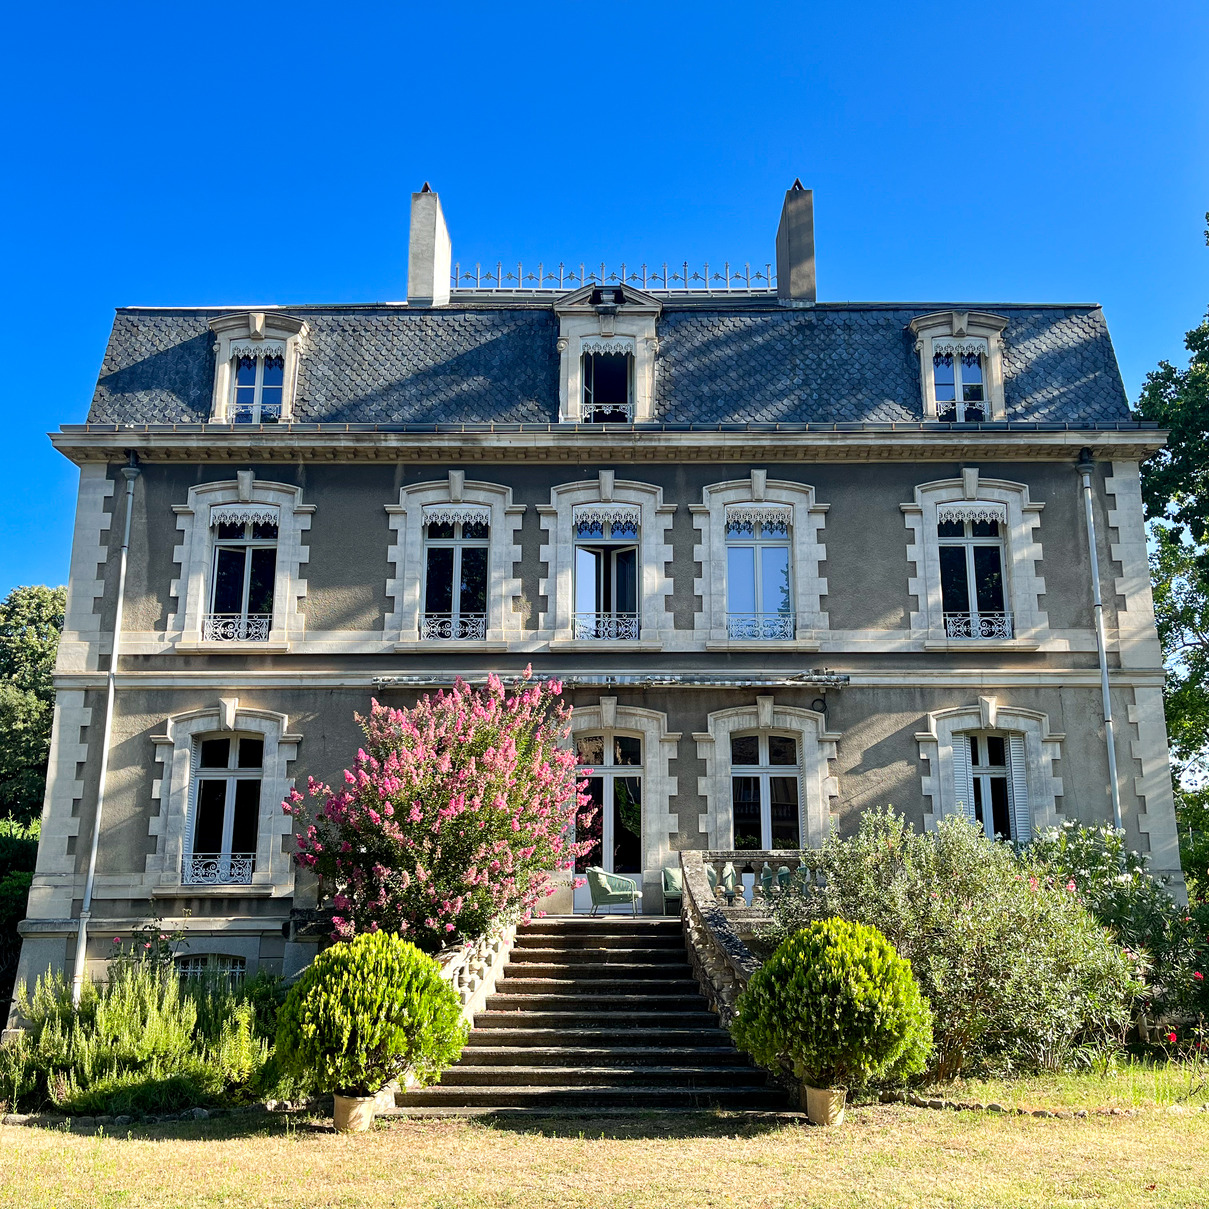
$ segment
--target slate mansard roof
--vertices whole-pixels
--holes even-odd
[[[916,316],[947,309],[990,311],[1005,317],[1004,385],[1007,420],[1075,425],[1129,420],[1129,407],[1101,309],[1091,305],[1048,306],[1005,304],[818,304],[807,309],[785,309],[766,299],[715,299],[691,302],[668,299],[659,320],[655,423],[683,424],[919,422],[922,418],[918,357],[908,323]],[[300,362],[293,417],[300,423],[423,425],[450,423],[553,423],[558,421],[558,321],[549,302],[455,302],[432,310],[393,305],[276,307],[307,322]],[[196,309],[123,308],[117,311],[88,420],[98,424],[204,423],[209,419],[214,375],[214,339],[207,322],[232,308]]]

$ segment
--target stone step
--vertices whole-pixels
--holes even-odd
[[[567,930],[555,933],[537,934],[519,933],[514,943],[512,952],[535,949],[580,950],[596,951],[618,949],[634,949],[666,951],[675,951],[682,954],[686,951],[683,936],[679,932],[642,934],[624,934],[616,933],[589,935]]]
[[[521,964],[599,965],[634,964],[665,966],[688,965],[687,954],[683,947],[663,949],[648,947],[607,948],[541,947],[514,946],[509,954],[508,967]]]
[[[785,1108],[785,1097],[777,1090],[764,1087],[699,1086],[681,1087],[637,1085],[621,1087],[587,1083],[566,1087],[528,1086],[431,1087],[399,1093],[395,1101],[400,1107],[413,1108],[475,1107],[490,1108],[536,1106],[553,1108],[598,1106],[632,1108],[637,1111],[666,1107],[773,1109]]]
[[[645,994],[596,992],[589,995],[564,993],[514,993],[508,987],[487,997],[485,1011],[526,1012],[583,1011],[590,1007],[592,1011],[691,1012],[707,1012],[708,1008],[705,998],[700,994],[666,994],[654,991]]]
[[[717,1029],[717,1016],[707,1011],[686,1012],[630,1011],[603,1011],[594,1006],[576,1011],[483,1011],[475,1016],[475,1029],[552,1029],[571,1031],[586,1029],[604,1029],[619,1030],[633,1028]]]
[[[581,1045],[514,1046],[502,1043],[467,1045],[455,1068],[504,1066],[510,1068],[543,1066],[582,1067],[692,1066],[741,1067],[752,1070],[749,1060],[731,1044],[707,1046],[649,1046],[629,1045],[603,1046]]]
[[[585,978],[529,977],[527,971],[525,976],[506,975],[496,983],[497,993],[512,995],[571,995],[581,999],[585,995],[599,996],[621,994],[639,996],[669,994],[688,996],[701,994],[699,984],[692,978],[678,979],[602,978]]]
[[[606,1065],[602,1066],[516,1065],[458,1065],[445,1072],[440,1081],[442,1087],[517,1086],[575,1086],[587,1083],[596,1086],[609,1086],[766,1087],[761,1071],[742,1065]]]
[[[719,1028],[678,1029],[653,1027],[586,1028],[580,1029],[518,1027],[514,1028],[474,1028],[468,1038],[467,1049],[479,1046],[583,1046],[597,1048],[617,1046],[667,1046],[679,1048],[721,1046],[731,1043],[729,1033]]]
[[[592,916],[548,916],[536,919],[518,929],[518,935],[534,933],[577,931],[587,933],[606,931],[639,932],[645,933],[664,931],[682,934],[682,924],[679,916],[636,916],[627,915]]]
[[[540,978],[577,981],[583,983],[598,983],[605,980],[646,981],[685,981],[692,978],[692,970],[688,964],[656,964],[640,962],[531,962],[509,964],[502,982],[514,977],[527,979]]]

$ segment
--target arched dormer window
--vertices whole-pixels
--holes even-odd
[[[924,419],[960,423],[1005,419],[1002,360],[1002,333],[1007,324],[1006,318],[980,312],[944,311],[917,317],[908,325],[917,338],[915,347],[920,359],[921,389]]]
[[[305,330],[305,322],[289,315],[268,311],[246,311],[218,317],[209,322],[217,339],[215,382],[211,418],[216,423],[245,424],[267,424],[287,421],[292,418],[294,392],[297,378],[299,349]]]

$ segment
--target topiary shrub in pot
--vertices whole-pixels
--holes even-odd
[[[452,987],[441,978],[438,963],[395,934],[370,932],[322,951],[290,991],[279,1015],[276,1050],[282,1070],[313,1090],[333,1093],[337,1131],[361,1131],[372,1124],[374,1097],[388,1083],[409,1071],[421,1085],[430,1082],[459,1057],[467,1035],[459,1000]]]
[[[931,1014],[907,963],[877,929],[836,918],[813,923],[787,938],[753,976],[738,1000],[731,1028],[736,1044],[758,1063],[776,1072],[789,1066],[803,1085],[803,1106],[815,1124],[841,1124],[847,1090],[886,1074],[902,1078],[923,1070],[932,1045]]]

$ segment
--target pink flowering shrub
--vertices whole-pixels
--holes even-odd
[[[366,739],[340,791],[310,779],[306,795],[294,790],[282,807],[296,819],[297,863],[319,874],[335,908],[333,939],[348,940],[360,933],[381,930],[401,934],[428,953],[482,934],[494,918],[527,920],[550,888],[550,870],[567,869],[592,846],[591,841],[573,842],[574,827],[588,828],[592,812],[578,813],[589,799],[578,791],[575,753],[561,745],[569,731],[570,708],[560,703],[561,683],[531,683],[528,671],[510,694],[496,676],[476,691],[459,680],[452,691],[423,699],[410,709],[392,709],[373,702],[369,718],[358,717]]]

